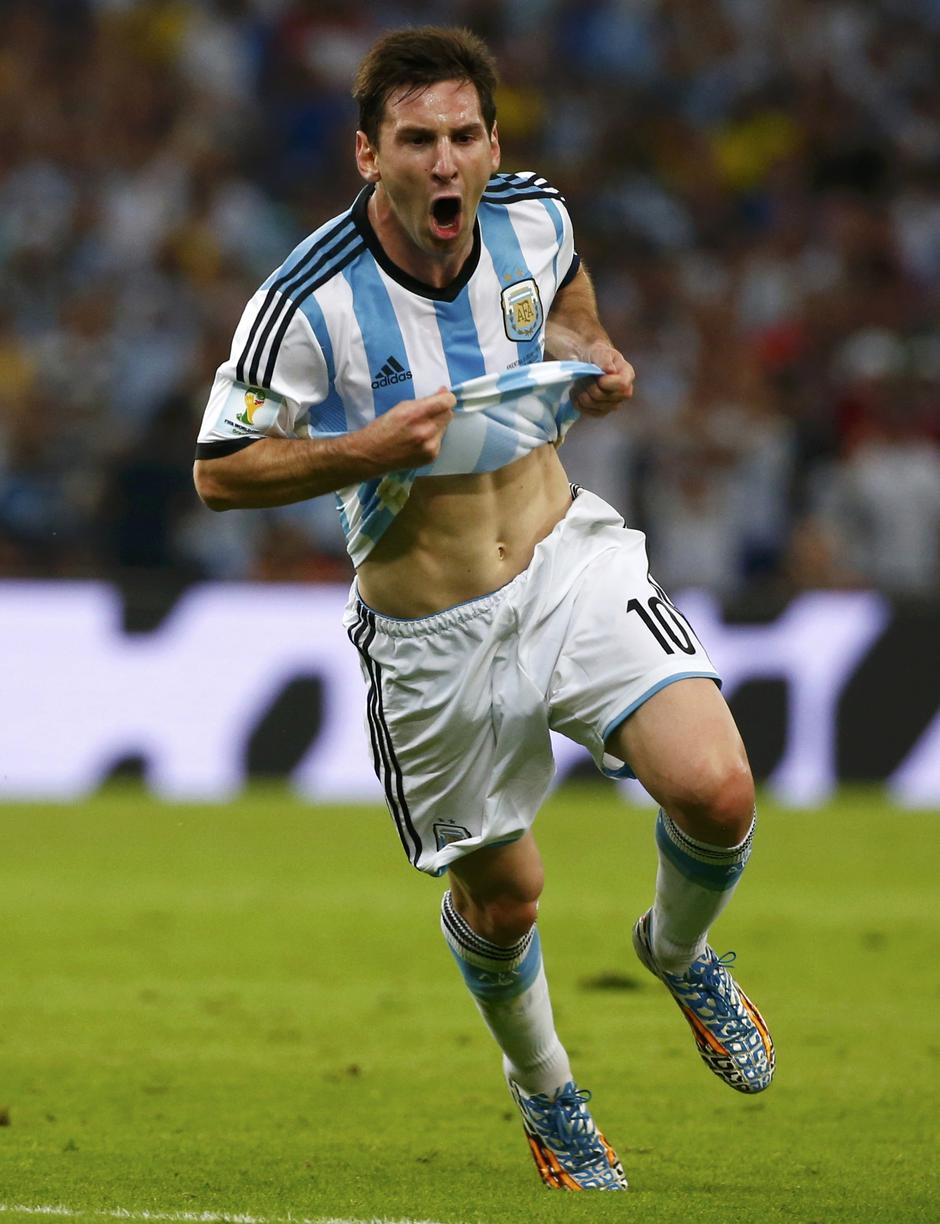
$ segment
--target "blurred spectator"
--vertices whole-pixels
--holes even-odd
[[[805,515],[795,523],[789,538],[788,547],[781,574],[784,594],[793,594],[808,590],[853,588],[864,585],[860,574],[850,569],[846,557],[846,544],[831,522]]]
[[[649,535],[656,576],[670,586],[700,584],[730,598],[818,586],[872,584],[899,595],[940,596],[940,337],[940,6],[932,0],[590,0],[399,0],[385,7],[346,0],[6,0],[0,59],[0,525],[0,575],[135,574],[318,581],[349,576],[331,499],[263,514],[209,515],[190,492],[191,448],[214,367],[223,359],[243,303],[298,239],[348,203],[357,189],[349,80],[361,54],[383,27],[411,22],[466,22],[490,41],[504,69],[499,99],[505,168],[535,168],[553,178],[569,198],[580,250],[595,278],[605,321],[639,372],[631,411],[575,429],[563,452],[573,478],[614,500]]]
[[[173,396],[167,400],[130,446],[110,464],[100,506],[101,543],[110,572],[133,570],[155,571],[180,567],[180,559],[174,548],[174,538],[178,524],[190,508],[190,461],[192,413],[185,396]]]

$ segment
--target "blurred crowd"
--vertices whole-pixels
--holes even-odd
[[[575,427],[561,452],[572,477],[607,497],[648,533],[655,575],[668,587],[703,586],[732,601],[824,587],[874,586],[901,597],[940,594],[940,0],[394,0],[382,6],[353,0],[0,0],[0,575],[342,580],[350,573],[331,498],[271,512],[209,513],[191,491],[191,456],[208,389],[247,298],[301,237],[348,204],[357,190],[349,81],[361,55],[383,28],[424,22],[467,25],[490,41],[504,75],[498,105],[505,169],[538,169],[566,193],[581,255],[594,276],[606,326],[637,370],[637,394],[628,411]]]

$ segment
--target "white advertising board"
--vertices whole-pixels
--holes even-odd
[[[219,800],[237,793],[246,783],[246,749],[254,728],[285,686],[298,677],[316,677],[323,697],[315,735],[290,776],[293,787],[312,800],[382,800],[373,775],[362,715],[363,688],[357,655],[340,626],[346,591],[336,586],[210,585],[189,588],[153,632],[128,634],[123,630],[121,596],[105,583],[0,582],[0,628],[4,725],[0,746],[0,799],[73,799],[95,790],[123,757],[141,758],[148,787],[167,799]],[[823,800],[837,784],[835,731],[838,702],[853,674],[892,616],[888,602],[871,592],[810,593],[793,600],[773,622],[727,625],[715,600],[687,591],[680,601],[724,678],[726,696],[750,680],[772,678],[783,682],[787,693],[784,749],[767,782],[783,802],[807,806]],[[911,806],[940,806],[940,707],[936,715],[886,782],[898,800]],[[586,757],[581,747],[555,737],[559,779]],[[636,784],[623,786],[626,799],[640,800]]]

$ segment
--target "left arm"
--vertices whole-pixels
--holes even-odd
[[[546,325],[546,349],[555,359],[593,362],[604,370],[604,374],[593,379],[573,398],[574,405],[585,415],[603,416],[620,406],[633,393],[634,369],[614,346],[599,319],[596,298],[590,277],[582,264],[572,281],[557,293],[549,313]]]

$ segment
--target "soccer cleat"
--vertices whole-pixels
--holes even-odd
[[[526,1137],[541,1179],[548,1187],[572,1191],[595,1190],[627,1190],[628,1183],[622,1167],[615,1153],[596,1126],[587,1107],[591,1094],[569,1081],[551,1098],[545,1094],[526,1095],[516,1083],[507,1077],[510,1092],[521,1113]]]
[[[662,971],[656,964],[651,943],[651,912],[647,911],[636,923],[633,933],[634,948],[641,962],[666,985],[688,1021],[703,1061],[715,1074],[736,1090],[747,1093],[757,1093],[767,1088],[772,1081],[775,1065],[774,1045],[765,1022],[758,1010],[735,982],[728,969],[735,956],[732,951],[719,958],[709,945],[684,973],[673,974]]]

